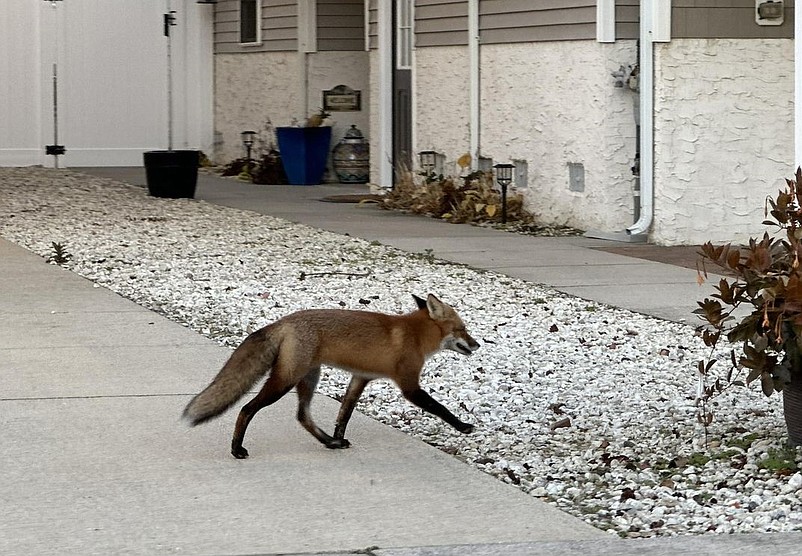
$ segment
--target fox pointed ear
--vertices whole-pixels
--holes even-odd
[[[426,302],[426,306],[429,312],[430,317],[434,319],[442,319],[446,318],[446,311],[448,306],[441,301],[433,294],[429,294]]]
[[[414,299],[417,305],[418,309],[427,309],[427,301],[413,294],[412,296]]]

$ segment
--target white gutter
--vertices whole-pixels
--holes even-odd
[[[469,89],[470,141],[471,169],[475,171],[479,166],[479,160],[481,145],[480,117],[481,111],[480,102],[481,96],[480,83],[479,20],[479,0],[469,0],[468,7],[468,31],[469,53]]]

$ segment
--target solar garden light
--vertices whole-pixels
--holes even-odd
[[[255,141],[255,138],[257,134],[255,131],[251,131],[242,131],[241,136],[242,142],[246,149],[247,153],[247,168],[250,173],[251,167],[251,157],[252,147]]]
[[[496,180],[502,191],[502,223],[506,224],[507,220],[507,187],[513,182],[513,171],[515,167],[513,164],[496,164],[494,167],[496,171]]]
[[[424,171],[427,177],[433,173],[434,168],[436,164],[436,159],[437,153],[434,151],[428,150],[430,151],[421,151],[419,154],[420,166]]]

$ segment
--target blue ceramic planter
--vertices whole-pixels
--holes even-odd
[[[315,185],[320,184],[326,168],[331,138],[331,127],[279,127],[275,129],[283,166],[289,183],[293,185]]]

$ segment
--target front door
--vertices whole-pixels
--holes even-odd
[[[399,172],[412,169],[412,52],[414,32],[414,27],[413,0],[399,0],[393,3],[393,61],[393,95],[392,99],[393,127],[393,158],[394,184],[397,180]]]

